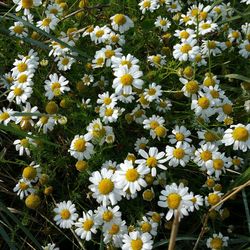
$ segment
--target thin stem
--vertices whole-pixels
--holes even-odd
[[[242,191],[242,193],[243,201],[245,209],[247,221],[248,228],[249,234],[250,232],[250,213],[248,203],[247,196],[244,188]]]
[[[168,250],[174,250],[175,248],[176,239],[178,231],[180,221],[179,216],[179,212],[177,209],[177,212],[176,212],[172,227],[171,232],[168,248]]]

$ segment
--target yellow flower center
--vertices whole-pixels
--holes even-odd
[[[212,248],[213,249],[218,250],[222,249],[223,243],[221,238],[216,237],[212,239],[210,243],[210,245]]]
[[[144,1],[143,6],[145,8],[149,8],[151,6],[151,2],[149,1]]]
[[[153,56],[152,59],[155,64],[160,64],[161,58],[161,56],[157,55],[155,56]]]
[[[37,173],[36,169],[31,166],[28,166],[24,168],[23,173],[24,174],[22,174],[25,179],[31,180],[35,179],[35,178],[37,174]]]
[[[228,41],[226,41],[225,44],[227,48],[233,47],[232,46],[232,42]]]
[[[104,58],[101,57],[97,59],[96,62],[97,65],[102,65],[104,62]]]
[[[146,161],[147,166],[153,168],[151,167],[156,167],[157,165],[157,159],[154,157],[149,157]]]
[[[113,20],[116,24],[120,26],[125,24],[126,22],[126,17],[122,14],[116,14]]]
[[[207,17],[208,13],[203,11],[202,12],[201,11],[199,15],[200,19],[205,20]]]
[[[24,147],[28,147],[29,145],[29,140],[27,139],[22,139],[20,142],[20,144]]]
[[[154,193],[149,189],[148,189],[144,191],[143,194],[143,199],[147,201],[151,201],[154,197]],[[152,177],[151,174],[150,177]],[[147,181],[147,180],[145,177],[146,181]]]
[[[208,41],[207,45],[208,49],[215,49],[216,48],[216,44],[215,41]]]
[[[85,231],[90,231],[94,224],[93,220],[91,219],[87,219],[83,224],[82,226]]]
[[[194,17],[198,16],[199,12],[200,11],[196,8],[197,9],[193,9],[191,12],[191,15]]]
[[[213,194],[209,194],[208,196],[208,200],[207,198],[209,204],[212,205],[212,206],[217,204],[221,199],[219,195],[217,194],[211,193]]]
[[[100,38],[101,37],[104,35],[104,31],[102,30],[98,30],[96,33],[96,37]]]
[[[123,75],[120,79],[121,83],[123,86],[127,86],[131,85],[133,81],[133,78],[130,74],[127,74]]]
[[[40,119],[40,121],[43,125],[47,123],[49,118],[50,117],[44,116],[43,115]]]
[[[61,84],[58,82],[54,82],[53,84],[52,82],[51,89],[53,92],[54,92],[58,90],[59,88],[60,90]]]
[[[13,30],[15,33],[20,34],[24,31],[24,27],[20,25],[18,25],[14,27]]]
[[[52,8],[50,11],[51,14],[57,15],[58,14],[58,10],[56,8]]]
[[[18,77],[18,82],[21,83],[25,83],[27,81],[28,77],[26,74],[23,74]]]
[[[233,164],[237,166],[239,166],[241,164],[241,160],[239,158],[236,158],[232,159]]]
[[[104,136],[106,132],[105,129],[106,128],[101,127],[103,128],[95,129],[94,129],[92,133],[93,137],[98,138],[100,138]]]
[[[231,34],[233,38],[237,39],[237,37],[238,39],[240,35],[238,31],[233,31]]]
[[[154,212],[152,215],[152,220],[155,222],[159,223],[161,219],[161,215],[158,213]]]
[[[132,182],[134,182],[139,178],[139,174],[137,170],[135,169],[128,169],[126,173],[126,177],[127,181]]]
[[[139,238],[135,239],[137,240],[131,240],[131,246],[132,250],[141,250],[143,246],[143,241]]]
[[[22,0],[21,3],[23,8],[28,9],[32,8],[33,4],[33,0]]]
[[[232,109],[233,109],[231,104],[224,104],[222,107],[224,113],[228,115],[232,113]]]
[[[144,222],[143,224],[142,222],[141,229],[143,233],[149,232],[148,233],[151,231],[152,227],[148,222]]]
[[[166,132],[167,132],[166,128],[162,126],[159,126],[154,129],[155,134],[159,137],[165,137],[166,136]]]
[[[212,77],[208,76],[210,77],[206,77],[203,83],[205,86],[209,87],[210,86],[214,86],[215,85],[215,81]]]
[[[70,215],[70,211],[67,209],[63,209],[60,213],[62,219],[65,220],[69,219],[71,214]]]
[[[172,193],[168,195],[167,200],[168,207],[171,209],[177,209],[179,207],[181,200],[181,196],[179,194],[175,193]]]
[[[167,21],[163,19],[160,20],[160,25],[163,26],[165,26],[167,23]]]
[[[180,148],[176,148],[175,150],[174,148],[173,155],[174,157],[178,159],[182,159],[184,157],[185,153],[184,149]]]
[[[211,188],[214,187],[215,183],[215,181],[211,178],[209,178],[208,180],[207,178],[206,185]]]
[[[148,95],[152,96],[155,95],[156,91],[156,89],[154,88],[149,88],[148,93],[147,91]]]
[[[66,58],[63,58],[61,62],[63,66],[64,64],[64,66],[68,65],[69,61],[69,58],[65,57]]]
[[[109,230],[109,234],[114,235],[118,233],[120,229],[119,225],[115,224],[112,224],[111,228]]]
[[[117,43],[119,40],[119,36],[115,35],[112,35],[111,38],[112,42]]]
[[[112,50],[106,50],[105,52],[105,56],[108,58],[110,58],[115,55],[115,52]]]
[[[194,80],[190,81],[187,83],[186,83],[185,87],[186,85],[186,91],[192,94],[193,94],[197,93],[199,89],[199,85],[197,81],[192,81]]]
[[[182,45],[182,47],[180,49],[181,52],[185,54],[189,52],[192,48],[191,45],[187,44],[186,44]]]
[[[151,121],[150,124],[150,128],[152,129],[156,129],[159,125],[160,124],[156,121]]]
[[[52,20],[50,19],[52,18],[45,18],[44,20],[43,18],[42,25],[42,26],[47,27],[49,26]]]
[[[212,142],[217,140],[217,136],[213,133],[209,131],[206,131],[204,134],[205,140],[208,142]]]
[[[235,139],[233,140],[243,141],[247,141],[249,137],[249,133],[247,129],[243,127],[239,127],[235,128],[232,134],[233,138]]]
[[[144,111],[140,109],[138,110],[134,113],[135,118],[136,117],[137,118],[141,117],[144,113]]]
[[[78,138],[74,143],[74,149],[79,152],[84,152],[86,149],[86,141],[82,138]]]
[[[202,97],[198,99],[198,105],[203,109],[207,109],[209,107],[210,103],[209,99],[206,97]]]
[[[200,155],[200,156],[203,161],[207,161],[212,159],[212,153],[210,151],[206,150],[207,151],[203,151]]]
[[[201,25],[201,28],[204,29],[209,29],[211,26],[211,24],[207,23],[205,23]]]
[[[175,137],[177,141],[183,141],[185,138],[184,134],[182,133],[176,133]]]
[[[28,185],[28,184],[24,182],[20,182],[19,184],[19,188],[22,190],[27,190],[29,186]]]
[[[214,90],[211,90],[210,93],[213,98],[219,98],[220,95],[218,91]]]
[[[202,58],[201,54],[197,54],[195,57],[195,61],[198,63],[199,62],[201,62]]]
[[[185,39],[186,39],[191,35],[186,31],[184,30],[180,32],[180,38]]]
[[[130,61],[126,60],[122,60],[121,63],[121,65],[127,65],[128,69],[129,68],[133,65],[132,64]]]
[[[113,215],[112,211],[108,211],[110,210],[106,211],[105,211],[102,216],[103,220],[107,222],[111,221],[113,219]]]
[[[220,159],[216,159],[214,160],[213,161],[213,168],[216,170],[221,170],[222,169],[224,165],[224,161]]]
[[[9,113],[5,112],[4,112],[0,114],[0,121],[6,120],[10,117]]]
[[[112,101],[111,98],[107,97],[106,96],[103,100],[103,102],[105,105],[109,105]]]
[[[17,87],[16,88],[15,87],[13,91],[15,96],[21,96],[23,93],[24,92],[21,88]]]
[[[107,108],[105,111],[105,116],[112,116],[113,112],[113,109],[111,108]]]
[[[99,192],[103,195],[106,195],[113,191],[114,187],[114,183],[109,179],[105,178],[101,180],[98,186],[98,188]]]
[[[247,52],[250,52],[250,44],[246,44],[248,45],[245,45],[245,48]]]
[[[194,196],[191,200],[193,203],[193,204],[197,202],[197,200]]]

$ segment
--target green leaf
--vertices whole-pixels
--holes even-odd
[[[11,250],[15,250],[17,249],[14,244],[10,239],[7,233],[1,225],[0,227],[0,234],[2,237],[2,238],[8,245]]]
[[[232,183],[229,189],[230,191],[233,188],[243,184],[250,180],[250,167],[249,167]]]
[[[250,82],[250,78],[247,77],[239,74],[226,74],[228,75],[224,75],[223,77],[228,78],[240,80],[247,82]]]

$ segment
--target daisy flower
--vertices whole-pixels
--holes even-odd
[[[14,84],[19,85],[17,84],[21,84],[25,87],[28,86],[26,87],[31,87],[33,86],[33,82],[32,79],[34,75],[33,73],[25,72],[21,73],[14,79]]]
[[[123,189],[123,191],[127,191],[128,189],[131,194],[135,194],[136,192],[141,190],[142,187],[146,187],[147,185],[146,181],[144,180],[144,176],[150,172],[150,169],[145,167],[141,165],[136,168],[133,166],[132,161],[125,160],[124,163],[120,163],[120,169],[116,171],[117,175],[116,177],[117,183],[117,187]]]
[[[88,143],[89,139],[86,135],[76,135],[72,141],[70,147],[71,148],[67,151],[71,154],[70,155],[79,160],[87,159],[87,160],[91,158],[91,156],[94,152],[94,146],[89,141]]]
[[[191,200],[192,202],[192,206],[189,207],[189,211],[193,212],[195,210],[193,209],[199,210],[201,206],[202,207],[204,203],[204,200],[202,196],[200,195],[193,195],[193,192],[189,192],[191,193],[189,194],[193,196]]]
[[[50,33],[50,30],[55,30],[56,27],[59,21],[59,20],[56,16],[52,14],[48,14],[43,20],[37,22],[37,27],[38,27],[42,30],[43,30],[48,33]]]
[[[214,206],[221,201],[223,193],[222,193],[218,191],[214,191],[214,192],[207,194],[209,195],[205,197],[205,204],[208,208],[210,205],[210,207]],[[217,211],[221,208],[222,204],[221,204],[217,206],[215,208],[216,212]]]
[[[94,78],[93,75],[84,74],[84,75],[81,79],[84,84],[84,85],[88,86],[92,83],[94,82]]]
[[[134,232],[129,232],[129,234],[124,234],[123,239],[123,244],[121,249],[124,250],[148,250],[153,248],[153,244],[152,237],[149,233],[141,233],[138,231],[132,231]]]
[[[142,12],[142,14],[145,14],[146,11],[155,12],[153,11],[157,9],[157,4],[155,0],[143,0],[139,3],[140,9]]]
[[[133,67],[137,66],[139,71],[139,65],[138,67],[139,60],[137,58],[130,54],[126,55],[128,56],[116,57],[115,56],[111,58],[112,64],[111,68],[112,67],[115,70],[120,70],[118,69],[122,66],[125,66],[125,64],[128,68],[129,70],[132,66]]]
[[[142,124],[145,119],[146,119],[145,110],[141,108],[142,107],[138,104],[132,111],[131,113],[132,119],[134,119],[135,122],[139,124]]]
[[[118,68],[114,73],[115,77],[116,77],[113,82],[112,88],[116,89],[115,90],[115,93],[119,94],[122,93],[127,94],[131,94],[132,92],[132,86],[138,89],[142,89],[143,81],[144,80],[138,79],[143,75],[142,71],[139,70],[138,67],[132,67],[128,68],[126,65]]]
[[[47,245],[42,247],[43,250],[59,250],[58,246],[57,248],[55,244],[52,244],[50,243],[48,244]]]
[[[30,194],[35,192],[35,190],[32,186],[30,182],[24,179],[20,179],[16,185],[13,190],[15,192],[17,192],[17,194],[21,200],[25,197],[26,197]]]
[[[37,65],[31,58],[22,57],[22,59],[15,59],[14,66],[11,70],[12,71],[12,75],[13,77],[17,77],[20,73],[24,73],[25,72],[29,74],[30,73],[34,73],[35,69],[36,69]]]
[[[109,107],[103,106],[100,109],[99,114],[102,119],[102,121],[106,124],[116,122],[119,116],[123,111],[125,109],[121,109],[116,107],[107,106]]]
[[[33,92],[32,88],[24,85],[22,84],[15,84],[10,87],[10,91],[7,97],[8,101],[11,102],[15,100],[16,104],[20,105],[22,103],[26,103],[27,99],[31,97],[31,95]]]
[[[149,140],[144,137],[140,137],[142,138],[137,138],[137,139],[134,145],[135,147],[135,151],[137,151],[137,152],[141,149],[145,150],[144,149],[146,148],[149,141]]]
[[[114,49],[109,45],[105,46],[107,47],[101,49],[100,52],[103,52],[105,56],[105,65],[108,67],[112,66],[111,65],[111,61],[112,57],[118,57],[118,58],[122,56],[122,52],[121,54],[122,49],[120,48]]]
[[[144,120],[143,123],[144,126],[143,127],[144,129],[151,130],[149,129],[154,130],[156,127],[161,126],[165,123],[165,122],[164,118],[160,116],[153,115],[149,118]]]
[[[1,109],[0,112],[0,123],[3,123],[5,126],[8,125],[9,122],[14,121],[16,120],[15,116],[12,115],[15,114],[16,110],[15,112],[13,109],[3,107],[2,111]]]
[[[45,81],[45,85],[44,87],[46,92],[45,95],[48,99],[48,100],[52,100],[55,96],[59,96],[65,92],[66,91],[70,91],[70,88],[68,87],[67,86],[69,82],[64,76],[60,76],[55,73],[49,75],[49,80],[47,80]]]
[[[169,28],[171,26],[171,22],[166,18],[159,16],[158,16],[154,24],[155,24],[155,26],[160,28],[162,31],[166,32]]]
[[[148,56],[148,58],[147,58],[150,63],[150,65],[154,67],[158,67],[162,66],[166,64],[166,59],[165,61],[166,56],[162,56],[161,54],[155,54],[157,55]]]
[[[100,68],[104,67],[106,57],[104,52],[99,50],[100,51],[96,51],[94,58],[92,61],[92,67],[93,69]]]
[[[230,42],[232,42],[239,43],[242,38],[242,36],[240,32],[241,31],[235,30],[234,30],[230,28],[228,31],[228,38]]]
[[[241,165],[245,164],[244,163],[244,162],[243,158],[237,156],[233,156],[235,157],[231,158],[232,163],[235,170],[239,170]]]
[[[181,145],[180,145],[175,148],[170,146],[166,146],[166,156],[167,156],[166,160],[169,161],[168,164],[170,166],[177,167],[178,165],[182,165],[180,166],[185,167],[193,154],[193,148],[188,144],[183,144]]]
[[[64,201],[56,204],[56,208],[53,209],[53,210],[56,214],[54,218],[54,220],[59,227],[62,228],[71,228],[75,221],[78,217],[78,214],[76,213],[76,209],[74,204],[69,200],[68,202]]]
[[[95,212],[95,220],[97,225],[102,225],[104,224],[106,226],[114,223],[120,220],[121,220],[121,212],[119,211],[120,207],[118,206],[113,207],[113,208],[109,206],[108,207],[104,206],[99,206]]]
[[[239,53],[242,57],[247,58],[250,56],[250,44],[249,40],[248,40],[243,41],[239,46]]]
[[[183,91],[184,95],[188,97],[192,97],[192,99],[196,99],[197,98],[197,94],[200,88],[199,83],[195,80],[188,80],[184,78],[179,78],[180,82],[183,83],[184,86],[183,87],[181,90]]]
[[[168,9],[169,12],[174,13],[181,11],[182,7],[178,1],[176,1],[172,0],[171,4],[169,4]]]
[[[45,135],[48,131],[52,131],[53,130],[56,123],[55,119],[54,118],[50,116],[51,117],[47,116],[41,116],[39,120],[36,124],[36,127],[38,127],[38,131],[42,130]]]
[[[105,42],[109,37],[109,33],[111,32],[110,28],[109,28],[106,26],[101,27],[97,26],[96,26],[92,32],[90,33],[90,37],[92,41],[93,41],[97,44]]]
[[[46,15],[52,14],[56,16],[61,16],[63,12],[63,9],[59,4],[55,3],[51,3],[53,4],[49,4],[46,9],[45,12]]]
[[[178,147],[184,144],[188,144],[192,142],[192,139],[188,138],[191,134],[191,132],[185,127],[183,125],[181,126],[176,125],[174,129],[172,130],[172,134],[168,136],[170,144],[176,144],[177,148]]]
[[[240,124],[235,125],[231,125],[229,129],[226,130],[222,140],[222,143],[226,146],[234,145],[233,146],[233,150],[241,150],[246,153],[247,149],[250,149],[250,124],[245,125],[238,123]]]
[[[199,24],[199,34],[203,36],[204,35],[208,33],[210,33],[216,31],[216,30],[218,27],[218,25],[217,24],[212,22],[211,20],[206,20],[208,21],[201,21]]]
[[[180,61],[186,61],[191,60],[191,61],[195,58],[196,54],[199,52],[199,48],[197,45],[196,47],[197,41],[198,40],[194,39],[191,38],[186,40],[181,44],[176,44],[174,47],[173,55],[175,59],[177,59]]]
[[[154,101],[155,100],[159,100],[161,95],[162,95],[161,85],[160,87],[160,85],[156,85],[156,83],[153,83],[149,85],[149,87],[144,90],[144,95],[146,100],[150,102]]]
[[[171,110],[172,104],[170,100],[166,98],[167,99],[162,99],[156,100],[156,110],[160,112],[165,113],[170,110]]]
[[[102,94],[98,94],[99,99],[98,97],[97,102],[99,104],[100,104],[105,107],[114,107],[117,103],[117,98],[115,94],[114,93],[110,95],[108,91]]]
[[[183,183],[180,183],[178,187],[175,182],[174,184],[168,185],[166,186],[164,190],[161,191],[161,194],[159,198],[158,205],[159,206],[165,208],[167,207],[169,210],[166,215],[166,220],[170,220],[173,216],[174,215],[175,217],[178,210],[179,212],[180,220],[183,216],[187,216],[189,207],[192,206],[192,196],[188,191],[188,187],[184,187]]]
[[[139,154],[145,159],[139,159],[134,162],[137,164],[139,164],[139,166],[142,166],[149,169],[151,173],[152,176],[156,176],[156,167],[160,168],[164,170],[168,170],[166,169],[168,168],[161,163],[165,163],[167,160],[165,157],[165,153],[163,152],[158,152],[158,149],[155,147],[150,147],[148,153],[142,149],[139,150]]]
[[[123,14],[116,14],[109,19],[112,21],[111,25],[113,29],[113,30],[118,31],[121,33],[123,33],[130,29],[134,27],[134,24],[132,20],[127,16]]]
[[[201,51],[204,56],[209,57],[211,55],[216,56],[222,53],[221,52],[219,45],[221,44],[217,41],[213,40],[203,40],[202,46],[201,47]]]
[[[79,218],[74,224],[76,228],[75,231],[78,236],[82,239],[84,239],[87,241],[91,240],[92,236],[92,234],[96,234],[97,232],[97,227],[96,223],[94,219],[94,215],[92,210],[90,210],[86,212],[83,212],[83,217]]]
[[[28,137],[22,139],[20,139],[22,140],[18,139],[13,142],[13,145],[15,145],[16,151],[19,151],[19,156],[25,155],[24,154],[24,153],[28,156],[30,156],[30,147],[32,146],[36,146],[36,144],[32,141],[34,140]]]
[[[224,135],[224,131],[215,131],[210,129],[211,130],[204,130],[196,132],[198,133],[198,138],[201,140],[199,144],[202,145],[208,142],[213,143],[211,144],[216,144],[217,146],[221,144],[220,140],[220,136],[221,132],[223,132]]]
[[[58,57],[56,58],[57,64],[58,69],[64,71],[70,70],[73,63],[77,61],[72,57],[66,56],[60,56],[62,57]]]
[[[157,235],[157,231],[158,223],[154,222],[151,218],[150,220],[145,216],[143,216],[141,221],[139,223],[141,233],[149,233],[153,236],[156,236]]]
[[[16,7],[15,11],[17,12],[21,10],[22,9],[24,9],[24,15],[26,15],[30,14],[30,9],[34,7],[36,7],[42,4],[42,1],[40,0],[13,0],[14,4],[18,6]]]
[[[175,36],[181,39],[182,42],[186,41],[188,39],[193,39],[195,36],[195,31],[192,29],[188,28],[184,30],[175,30],[175,32],[174,36]]]
[[[24,181],[33,183],[37,182],[40,177],[41,177],[41,168],[39,164],[35,164],[34,160],[32,163],[27,166],[23,169],[22,176],[24,180]]]
[[[125,40],[124,35],[118,34],[114,32],[111,31],[109,34],[109,37],[107,43],[112,45],[116,45],[123,46],[125,44]]]
[[[22,22],[14,22],[14,25],[9,28],[10,32],[10,35],[14,35],[20,38],[27,37],[28,33],[28,29],[26,28]]]
[[[214,250],[219,250],[223,249],[228,246],[228,243],[229,237],[225,236],[224,237],[220,231],[219,234],[213,234],[213,236],[207,239],[206,244],[209,249]]]
[[[114,222],[109,224],[105,224],[103,228],[104,234],[104,238],[103,240],[105,244],[111,243],[117,248],[121,248],[123,243],[122,244],[122,240],[125,233],[126,235],[128,231],[127,229],[126,222],[120,219]]]
[[[112,170],[108,170],[104,168],[99,171],[101,172],[97,171],[93,172],[89,179],[92,184],[88,188],[93,192],[92,195],[97,201],[98,203],[102,203],[104,207],[110,204],[113,205],[117,204],[117,202],[121,200],[121,195],[123,195],[123,193],[117,186],[116,180],[116,176],[113,172]]]
[[[119,168],[119,164],[117,164],[117,162],[109,160],[107,161],[106,161],[102,164],[101,168],[104,168],[108,170],[112,170],[114,172]]]

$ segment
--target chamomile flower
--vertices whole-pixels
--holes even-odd
[[[47,245],[42,247],[43,250],[59,250],[58,246],[57,248],[56,246],[53,242],[53,244],[50,243],[48,244]]]
[[[228,38],[230,42],[232,42],[239,43],[242,38],[242,36],[240,32],[241,31],[230,29],[228,31]]]
[[[66,91],[70,91],[70,88],[67,86],[69,82],[64,76],[60,76],[55,73],[49,75],[49,80],[47,80],[45,81],[45,85],[44,87],[46,92],[45,95],[49,100],[52,100],[55,96],[59,96],[65,92]]]
[[[33,82],[32,80],[34,75],[33,73],[23,72],[24,73],[20,73],[14,80],[14,84],[18,85],[21,84],[25,87],[28,86],[26,87],[31,87],[33,86]]]
[[[119,211],[120,207],[118,206],[113,207],[113,208],[109,206],[108,207],[104,206],[99,206],[95,212],[95,220],[97,225],[102,225],[104,224],[106,226],[110,225],[121,219],[121,212]]]
[[[239,53],[242,57],[247,58],[250,56],[250,44],[249,40],[246,40],[242,42],[239,46]]]
[[[143,128],[149,130],[154,130],[156,127],[161,126],[165,123],[165,119],[163,117],[155,115],[152,115],[150,118],[146,119],[143,121],[143,126],[144,124]]]
[[[231,158],[226,157],[224,153],[222,153],[216,152],[212,157],[213,164],[208,166],[207,167],[207,173],[208,175],[212,175],[214,174],[216,179],[219,179],[220,175],[224,172],[225,172],[226,168],[228,168],[232,165]]]
[[[175,13],[181,11],[182,7],[180,3],[178,3],[180,2],[176,0],[172,0],[170,5],[168,7],[168,11],[172,13]]]
[[[16,192],[20,199],[22,200],[22,199],[30,194],[35,192],[35,190],[32,186],[30,182],[22,178],[23,179],[20,179],[14,188],[13,191]]]
[[[104,67],[106,57],[104,52],[102,51],[96,51],[94,58],[92,61],[92,67],[93,69],[100,68]]]
[[[223,249],[228,246],[228,243],[229,237],[225,236],[224,237],[220,231],[219,234],[213,234],[213,236],[207,239],[206,244],[209,249],[214,250],[219,250]]]
[[[119,163],[118,165],[116,161],[108,160],[109,161],[105,161],[102,165],[101,168],[104,168],[108,170],[112,170],[114,173],[118,168],[119,170]]]
[[[208,142],[212,143],[213,144],[219,145],[221,144],[220,140],[220,136],[222,132],[223,132],[224,135],[224,131],[215,131],[210,129],[211,130],[204,130],[196,132],[198,133],[198,138],[201,140],[199,144],[202,145]]]
[[[217,110],[218,114],[217,118],[216,119],[217,121],[222,122],[232,114],[233,110],[233,104],[226,96],[221,102]]]
[[[154,12],[157,8],[157,4],[155,0],[143,0],[139,3],[140,9],[142,12],[142,14],[145,14],[146,11]]]
[[[125,44],[125,40],[124,35],[118,34],[116,33],[111,31],[109,34],[107,42],[108,44],[115,45],[123,46]]]
[[[38,27],[48,33],[50,33],[51,30],[55,30],[56,27],[59,21],[59,20],[56,16],[52,14],[48,14],[43,20],[37,22],[37,27]]]
[[[195,209],[197,210],[201,209],[199,208],[203,206],[204,202],[204,198],[200,195],[193,195],[193,192],[190,192],[190,195],[194,196],[191,198],[192,204],[193,205],[189,207],[189,209],[192,213]]]
[[[102,119],[102,121],[106,124],[116,122],[120,114],[122,113],[123,109],[120,109],[116,107],[109,106],[105,107],[107,106],[102,106],[100,109],[99,114]]]
[[[125,234],[123,237],[123,241],[122,250],[149,250],[153,248],[153,244],[152,237],[149,233],[141,233],[138,231],[132,231],[134,232],[129,232],[129,234]]]
[[[233,156],[235,157],[231,158],[232,164],[235,170],[239,170],[241,165],[245,164],[244,163],[244,162],[243,158],[237,156]]]
[[[187,216],[189,207],[192,206],[192,196],[188,191],[188,187],[184,187],[183,183],[180,183],[178,187],[175,182],[170,185],[167,185],[164,190],[161,191],[161,194],[159,198],[158,205],[158,206],[169,209],[166,215],[166,220],[170,220],[173,216],[174,215],[175,217],[178,210],[180,218],[180,220],[183,216]]]
[[[101,27],[97,26],[96,26],[92,32],[90,33],[90,37],[92,41],[93,41],[97,44],[105,42],[109,37],[109,33],[111,32],[110,28],[109,28],[106,26]]]
[[[27,99],[28,99],[32,96],[31,95],[33,92],[32,88],[24,85],[22,84],[15,84],[10,87],[10,91],[7,97],[8,101],[11,102],[15,101],[16,103],[16,104],[20,105],[22,103],[26,103]]]
[[[14,22],[14,25],[9,28],[10,32],[10,35],[14,35],[20,38],[27,37],[28,33],[28,29],[26,28],[22,22]]]
[[[208,194],[205,198],[205,205],[209,207],[215,206],[216,205],[221,201],[223,193],[222,193],[218,191],[214,191],[214,192]],[[222,204],[221,204],[217,206],[215,208],[216,212],[217,211],[221,208]]]
[[[146,181],[144,180],[144,176],[150,172],[150,169],[145,167],[141,165],[136,168],[134,166],[132,162],[132,161],[125,160],[124,163],[120,163],[120,169],[116,171],[117,175],[116,178],[117,182],[117,186],[125,191],[129,190],[129,191],[132,195],[141,190],[143,188],[141,187],[146,187],[147,185]]]
[[[97,226],[94,217],[93,211],[91,210],[90,210],[86,212],[83,212],[83,217],[79,218],[74,224],[76,228],[75,231],[78,236],[82,239],[84,239],[87,241],[91,240],[92,236],[92,234],[96,234],[97,232]]]
[[[58,69],[64,71],[70,70],[73,63],[77,61],[72,57],[66,56],[61,56],[56,58],[57,64]]]
[[[56,16],[61,16],[63,12],[63,8],[58,4],[57,3],[53,3],[48,5],[46,11],[45,9],[45,14],[47,15],[52,14]]]
[[[108,67],[112,66],[111,65],[112,56],[113,57],[118,57],[118,58],[122,56],[122,52],[121,54],[122,49],[120,48],[114,49],[109,45],[105,46],[107,47],[101,49],[100,52],[103,52],[105,56],[105,65]],[[98,54],[98,51],[97,52]]]
[[[218,27],[218,25],[217,24],[212,22],[211,20],[206,20],[208,21],[201,21],[199,24],[199,34],[203,36],[204,35],[208,33],[210,33],[216,31],[216,30]]]
[[[90,84],[94,82],[94,78],[93,75],[84,74],[84,75],[81,80],[83,80],[81,81],[85,84],[84,85],[88,86],[92,85]]]
[[[12,109],[3,107],[2,111],[1,109],[0,112],[0,123],[2,123],[6,126],[7,126],[9,122],[17,120],[16,119],[16,117],[12,115],[16,112]]]
[[[30,58],[23,57],[22,59],[15,59],[14,66],[11,70],[12,72],[12,76],[15,77],[16,77],[21,73],[25,72],[30,73],[34,73],[35,70],[37,66],[38,65],[33,63],[35,62]]]
[[[222,140],[222,143],[226,146],[234,145],[233,146],[233,150],[241,150],[246,153],[247,149],[250,149],[250,124],[245,125],[238,123],[240,124],[235,125],[231,125],[229,129],[226,130]]]
[[[197,41],[196,39],[187,39],[181,44],[176,44],[174,47],[173,55],[175,59],[176,59],[180,61],[184,61],[193,60],[198,52],[199,52],[199,48],[197,45],[196,47]]]
[[[103,228],[104,234],[104,238],[103,240],[105,244],[111,243],[117,248],[121,248],[122,246],[122,240],[125,233],[126,235],[128,231],[127,229],[126,222],[121,220],[116,220],[115,222],[111,223],[105,224]]]
[[[168,164],[170,166],[176,167],[179,165],[181,165],[183,167],[185,167],[189,161],[193,153],[193,148],[188,144],[183,144],[176,147],[166,146],[166,156],[167,156],[166,160],[169,161]]]
[[[149,141],[149,140],[144,137],[140,137],[142,138],[137,138],[137,139],[134,145],[135,147],[135,151],[139,152],[140,148],[141,149],[145,150]]]
[[[159,100],[161,95],[162,95],[162,93],[161,86],[156,84],[157,83],[153,83],[149,85],[149,87],[144,90],[144,95],[146,100],[150,102],[154,101],[155,100]]]
[[[111,25],[113,30],[118,31],[121,33],[123,33],[130,29],[134,27],[134,24],[132,20],[127,16],[123,14],[117,14],[113,16],[109,19],[112,21]]]
[[[139,154],[145,159],[138,159],[134,162],[137,164],[139,164],[139,166],[142,166],[149,169],[151,172],[152,177],[156,176],[156,171],[157,173],[156,167],[161,168],[159,169],[167,170],[167,167],[162,164],[168,160],[165,158],[165,154],[163,151],[161,152],[160,153],[156,147],[150,147],[148,153],[142,149],[139,150]]]
[[[169,28],[171,26],[171,22],[166,18],[159,16],[158,16],[154,24],[155,24],[155,26],[160,28],[162,31],[166,32]]]
[[[85,135],[76,135],[72,141],[70,147],[70,148],[68,151],[73,157],[79,160],[88,159],[90,159],[92,154],[94,153],[94,146],[89,141],[90,139]]]
[[[142,89],[142,86],[144,82],[139,78],[141,78],[143,74],[142,71],[139,70],[138,67],[132,67],[128,68],[127,66],[122,66],[114,72],[115,77],[116,77],[113,81],[112,89],[113,88],[115,89],[115,93],[119,94],[122,93],[127,94],[131,94],[132,92],[132,87],[134,87],[138,89]]]
[[[78,217],[78,214],[76,213],[76,209],[74,204],[69,200],[68,202],[64,201],[56,204],[56,208],[53,209],[56,215],[55,214],[54,220],[59,227],[62,228],[71,228]]]
[[[110,204],[113,205],[117,204],[117,202],[121,200],[121,196],[123,193],[118,187],[116,181],[116,176],[113,172],[112,170],[108,170],[104,168],[99,171],[101,172],[97,171],[93,172],[89,179],[92,184],[88,188],[93,192],[92,196],[96,199],[98,203],[102,203],[104,207]]]
[[[199,83],[195,80],[188,80],[184,78],[179,78],[180,82],[184,84],[183,88],[181,90],[183,91],[184,95],[188,97],[192,97],[192,99],[196,99],[197,98],[197,94],[200,88],[200,87]]]
[[[29,156],[30,156],[30,147],[32,146],[36,146],[36,145],[30,137],[25,137],[27,138],[19,139],[15,140],[13,143],[15,146],[16,151],[20,152],[19,153],[19,157],[20,156],[24,155],[24,153]]]
[[[41,116],[39,120],[36,124],[37,128],[38,126],[38,130],[39,132],[42,128],[42,130],[45,135],[48,131],[52,131],[53,130],[56,123],[55,119],[53,117],[45,116]]]
[[[188,39],[193,39],[195,36],[195,31],[193,29],[187,28],[188,29],[180,30],[175,30],[175,32],[174,36],[175,36],[181,39],[182,42],[187,40]]]
[[[207,57],[212,56],[210,55],[216,56],[220,54],[221,54],[220,45],[219,47],[220,43],[218,41],[212,40],[203,40],[202,46],[201,47],[201,51],[203,55]]]
[[[13,0],[13,1],[17,6],[15,10],[17,12],[21,10],[22,8],[24,11],[24,15],[26,15],[30,14],[30,9],[34,7],[36,7],[42,4],[42,1],[40,0]]]
[[[156,100],[156,110],[160,112],[165,113],[170,110],[171,110],[172,104],[170,100],[166,98],[164,99]]]
[[[36,164],[34,161],[32,162],[27,166],[23,169],[22,176],[24,180],[24,181],[33,183],[37,182],[37,181],[41,176],[41,168],[39,164]]]
[[[140,230],[143,233],[149,233],[153,236],[156,236],[157,235],[157,231],[158,223],[154,222],[151,218],[150,220],[145,216],[143,216],[141,221],[139,222]]]
[[[112,64],[111,68],[112,67],[115,70],[120,70],[118,69],[122,66],[125,66],[125,64],[128,68],[129,69],[132,67],[137,66],[139,70],[138,62],[139,64],[139,60],[137,58],[130,54],[128,54],[128,55],[120,57],[115,57],[115,56],[111,58]]]
[[[97,103],[100,104],[105,107],[114,107],[117,103],[117,98],[115,94],[114,93],[110,95],[108,91],[102,94],[98,94],[99,99],[98,97]]]
[[[188,138],[191,134],[191,132],[185,127],[183,125],[181,126],[176,125],[174,129],[172,130],[172,134],[168,136],[170,144],[176,144],[177,148],[178,146],[185,144],[183,145],[188,144],[192,142],[192,139]]]

